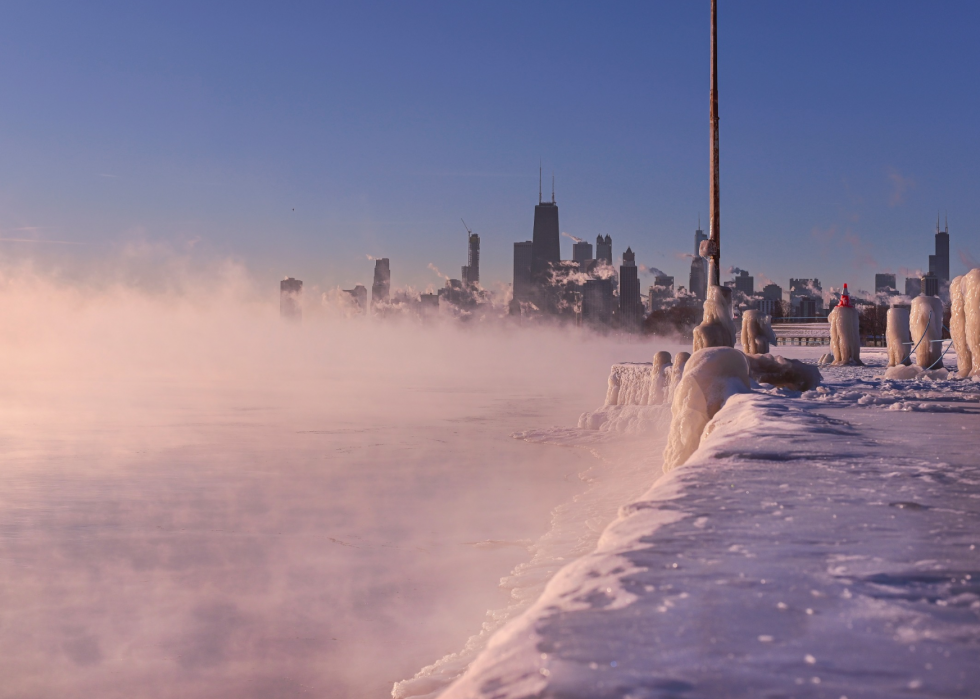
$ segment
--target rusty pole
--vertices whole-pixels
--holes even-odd
[[[720,209],[719,186],[720,182],[719,165],[719,141],[717,71],[717,0],[711,0],[711,19],[710,122],[711,138],[709,226],[708,254],[709,262],[709,285],[720,286]]]

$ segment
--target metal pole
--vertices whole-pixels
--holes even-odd
[[[709,262],[709,285],[720,286],[720,248],[719,149],[718,106],[717,77],[717,0],[711,0],[711,23],[710,114],[711,144],[710,177],[710,224],[708,252]]]

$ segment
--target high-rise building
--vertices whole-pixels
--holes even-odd
[[[875,293],[877,294],[881,293],[890,295],[897,294],[897,286],[896,275],[889,273],[879,273],[875,275]]]
[[[582,293],[582,321],[589,324],[608,324],[611,320],[613,309],[613,285],[611,277],[598,279],[594,278],[585,281]]]
[[[700,257],[700,243],[708,239],[708,236],[700,228],[700,221],[698,227],[695,233],[695,245],[694,252],[695,256]]]
[[[367,289],[362,285],[358,284],[353,289],[347,290],[343,290],[346,294],[350,295],[357,308],[360,313],[365,313],[367,309]]]
[[[769,300],[777,302],[782,302],[783,291],[781,287],[774,283],[771,283],[763,287],[762,293],[765,300]]]
[[[807,318],[819,316],[823,310],[822,288],[818,279],[791,279],[789,289],[790,301],[793,314],[798,316]]]
[[[589,260],[593,259],[593,245],[585,241],[578,241],[573,244],[572,253],[572,260],[580,264],[587,262]]]
[[[514,265],[513,288],[513,298],[518,301],[526,301],[530,298],[532,286],[532,255],[533,241],[514,242]]]
[[[705,300],[707,287],[707,259],[696,255],[692,260],[690,272],[689,286],[692,294],[701,301]]]
[[[372,306],[387,302],[390,294],[390,267],[388,258],[381,258],[375,260],[374,278],[372,288]]]
[[[479,283],[480,279],[479,261],[480,257],[480,238],[478,234],[470,233],[468,236],[468,242],[467,265],[462,267],[462,281],[464,285],[475,285]]]
[[[635,256],[629,246],[623,255],[623,260],[620,269],[620,316],[622,320],[622,326],[627,329],[633,329],[637,328],[642,317],[643,309],[638,272],[635,262]]]
[[[938,216],[935,237],[935,254],[929,256],[929,272],[938,278],[939,283],[950,281],[950,270],[948,221],[944,231],[940,231]]]
[[[917,277],[906,277],[905,282],[905,295],[911,297],[916,297],[920,295],[922,290],[921,278]]]
[[[674,298],[674,277],[665,275],[656,275],[653,286],[649,287],[648,292],[648,304],[651,312],[664,306],[665,302],[669,299]]]
[[[612,241],[611,236],[607,235],[605,236],[597,235],[595,259],[601,263],[603,262],[606,264],[611,266],[613,264]]]
[[[734,277],[734,289],[748,296],[754,295],[754,278],[745,270],[739,270],[739,274]]]
[[[939,296],[940,290],[940,280],[938,276],[931,271],[929,273],[921,277],[920,282],[921,294],[927,296]]]
[[[301,321],[302,317],[302,295],[303,281],[288,277],[280,282],[280,317],[286,320],[297,322]]]
[[[541,197],[540,180],[539,178],[539,204],[535,206],[532,240],[532,260],[531,269],[533,278],[538,280],[546,275],[550,271],[551,267],[561,261],[560,250],[560,235],[558,209],[555,199],[553,187],[552,198],[551,202],[544,202]]]

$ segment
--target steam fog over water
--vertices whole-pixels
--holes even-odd
[[[279,322],[276,295],[259,293],[240,270],[228,268],[213,285],[148,291],[122,283],[98,287],[55,282],[28,272],[6,272],[0,282],[0,654],[0,697],[161,697],[386,696],[394,683],[460,646],[479,629],[487,610],[507,603],[497,581],[529,556],[527,546],[548,530],[551,509],[585,489],[579,477],[594,461],[587,452],[519,441],[509,435],[527,428],[574,425],[579,413],[601,406],[611,362],[649,360],[651,347],[550,329],[333,318],[315,313],[299,328]]]

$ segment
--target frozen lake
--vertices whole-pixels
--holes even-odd
[[[459,648],[480,626],[487,610],[507,603],[498,580],[529,556],[528,545],[548,530],[552,509],[585,488],[578,476],[595,461],[588,452],[514,440],[511,433],[531,427],[573,426],[580,412],[600,406],[612,361],[649,359],[650,347],[534,330],[508,332],[349,324],[283,328],[275,317],[211,317],[189,310],[156,316],[147,307],[95,309],[59,315],[54,305],[50,325],[23,316],[7,317],[11,333],[0,382],[0,696],[199,697],[297,696],[378,697],[423,666]]]

